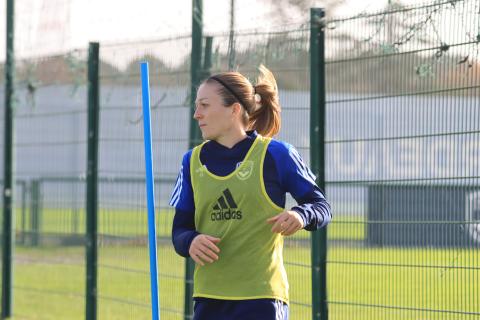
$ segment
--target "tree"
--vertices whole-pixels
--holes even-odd
[[[306,22],[309,21],[310,15],[310,8],[315,7],[319,7],[324,8],[327,16],[331,15],[338,7],[345,3],[345,0],[262,0],[264,1],[272,6],[275,10],[275,15],[272,15],[272,18],[278,20],[278,23],[291,23],[292,11],[296,16],[300,15],[302,22]]]

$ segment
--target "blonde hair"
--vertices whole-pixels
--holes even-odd
[[[222,98],[224,106],[228,107],[237,102],[241,104],[245,111],[243,115],[243,121],[248,130],[255,130],[263,136],[271,137],[277,134],[280,130],[281,125],[280,106],[276,81],[271,71],[264,66],[260,64],[259,69],[260,74],[257,78],[256,83],[254,87],[247,78],[238,72],[225,72],[214,75],[204,81],[204,83],[215,83],[219,85],[218,93]],[[258,95],[256,101],[255,96]]]

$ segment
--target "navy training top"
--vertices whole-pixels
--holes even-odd
[[[286,192],[290,193],[298,204],[290,209],[298,212],[303,220],[305,230],[313,231],[326,225],[331,221],[332,216],[331,209],[322,192],[315,182],[315,177],[311,171],[304,163],[297,150],[287,143],[272,139],[267,148],[264,163],[263,175],[266,191],[271,200],[277,205],[284,208],[286,200]],[[190,161],[192,150],[189,150],[183,157],[182,165],[170,200],[170,205],[176,208],[172,229],[172,239],[176,252],[183,257],[189,257],[189,250],[191,242],[198,233],[195,228],[194,218],[195,212],[193,193],[190,176]],[[220,176],[225,176],[233,172],[245,157],[258,134],[254,131],[248,131],[245,139],[239,142],[231,148],[222,145],[215,141],[208,141],[202,148],[200,155],[200,161],[213,173]]]

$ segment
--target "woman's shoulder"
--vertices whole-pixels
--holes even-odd
[[[194,149],[190,149],[186,152],[185,152],[182,158],[182,165],[183,167],[187,166],[188,168],[190,161],[191,157],[193,150]]]
[[[213,141],[207,140],[195,146],[184,153],[183,157],[184,161],[186,159],[190,159],[193,153],[194,152],[198,152],[196,151],[202,149],[204,145],[211,145],[211,142]]]
[[[186,158],[190,158],[193,152],[193,150],[196,148],[191,148],[193,149],[190,149],[184,153],[183,157],[184,159]]]
[[[304,161],[300,154],[294,146],[286,142],[280,140],[272,139],[267,149],[267,153],[271,156],[277,165],[281,170],[292,170],[296,168],[304,168]]]
[[[194,152],[200,152],[200,150],[204,150],[207,148],[202,148],[206,145],[210,146],[212,141],[208,140],[207,140],[190,149],[184,153],[182,161],[182,164],[185,168],[185,166],[189,166],[191,159],[192,156]]]
[[[272,138],[268,146],[267,151],[270,154],[274,157],[283,157],[288,155],[294,147],[290,144],[284,141],[279,140]]]

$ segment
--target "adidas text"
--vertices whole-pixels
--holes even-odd
[[[218,221],[235,219],[239,220],[242,219],[242,212],[239,210],[225,209],[227,210],[222,210],[217,212],[213,212],[211,215],[211,220],[214,221]]]

